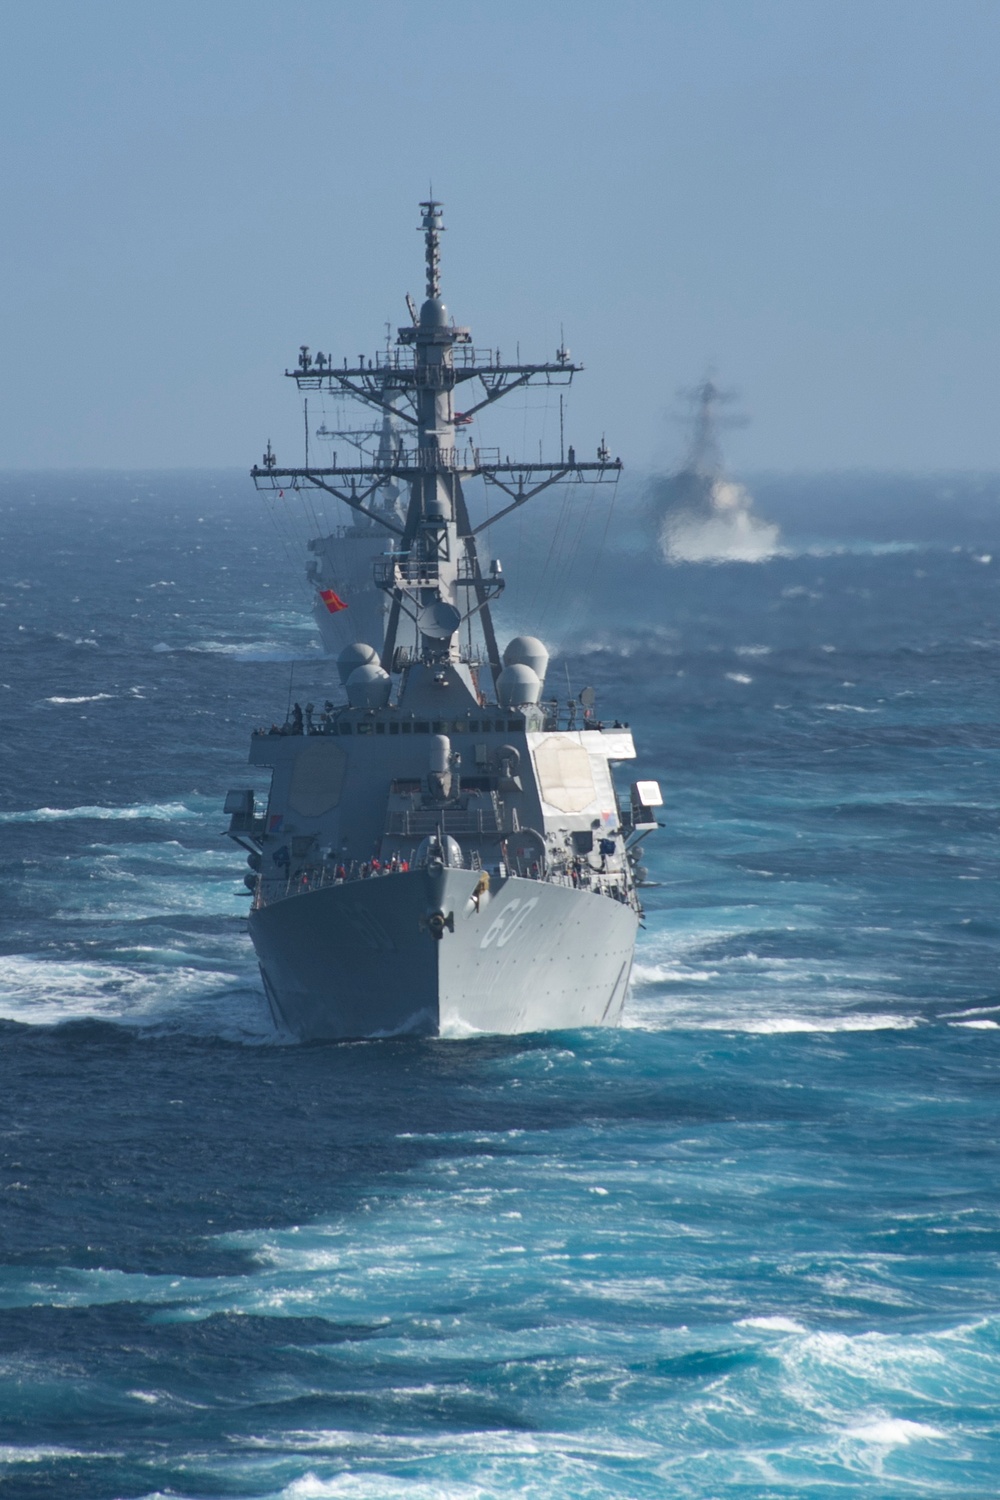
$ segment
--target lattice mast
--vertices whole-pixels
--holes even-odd
[[[617,480],[622,462],[611,458],[602,439],[595,462],[579,462],[571,446],[556,463],[501,462],[499,454],[456,438],[476,414],[513,390],[531,385],[566,386],[583,366],[573,364],[561,345],[552,364],[505,364],[498,351],[473,349],[470,329],[454,325],[440,296],[440,236],[443,231],[441,202],[431,199],[421,204],[426,266],[426,296],[419,313],[407,297],[412,323],[399,329],[396,344],[370,359],[338,368],[330,357],[301,348],[297,368],[286,373],[302,391],[321,390],[358,400],[403,424],[412,438],[352,466],[280,468],[270,446],[251,474],[258,488],[320,488],[384,527],[395,537],[385,558],[375,564],[375,582],[390,593],[391,606],[381,662],[388,672],[398,667],[397,643],[403,615],[414,623],[417,657],[429,664],[459,659],[459,626],[478,614],[494,681],[502,669],[488,605],[504,588],[497,565],[484,574],[479,563],[475,536],[554,483]],[[478,477],[507,494],[508,505],[473,529],[462,490],[463,480]],[[405,521],[374,505],[378,492],[394,480],[410,487]],[[467,385],[474,401],[456,413],[455,391]]]

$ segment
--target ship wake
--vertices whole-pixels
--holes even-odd
[[[688,487],[678,483],[684,476],[654,480],[652,500],[658,523],[657,537],[660,554],[665,562],[673,564],[683,563],[760,562],[773,558],[780,550],[780,527],[754,514],[752,497],[744,486],[730,480],[714,479],[695,497],[687,493]]]

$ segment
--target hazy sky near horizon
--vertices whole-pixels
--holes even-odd
[[[453,315],[506,354],[551,358],[561,334],[587,369],[572,389],[566,434],[585,452],[602,434],[633,470],[678,459],[675,391],[709,371],[738,390],[751,423],[725,437],[734,469],[1000,469],[1000,319],[999,314],[1000,4],[992,0],[360,0],[0,0],[4,56],[0,297],[0,468],[250,466],[270,435],[283,462],[300,459],[302,418],[293,384],[281,378],[302,343],[354,359],[406,318],[403,294],[423,292],[417,205],[431,182],[445,204],[444,293]]]

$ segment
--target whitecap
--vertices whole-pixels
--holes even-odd
[[[52,822],[85,819],[92,820],[136,820],[169,821],[194,818],[198,815],[181,802],[140,804],[119,807],[96,805],[86,805],[69,808],[58,808],[46,807],[0,813],[0,822],[17,823]]]
[[[737,1321],[736,1326],[751,1328],[764,1331],[804,1334],[809,1331],[802,1325],[789,1317],[777,1316],[766,1316],[748,1317]]]
[[[632,987],[638,987],[662,983],[686,982],[699,983],[708,982],[717,977],[717,971],[693,969],[664,964],[647,965],[635,963],[632,973]]]
[[[905,1446],[916,1439],[943,1439],[946,1435],[939,1429],[928,1424],[900,1418],[882,1418],[846,1430],[846,1435],[864,1442],[885,1446]]]
[[[323,1479],[310,1471],[280,1491],[283,1500],[484,1500],[484,1490],[480,1484],[434,1481],[424,1482],[410,1478],[396,1479],[383,1474],[341,1474],[333,1478]]]
[[[773,1035],[807,1033],[863,1032],[883,1030],[908,1030],[918,1025],[917,1019],[883,1014],[853,1014],[843,1016],[817,1017],[778,1016],[746,1020],[734,1017],[692,1023],[694,1029],[729,1031],[758,1035]]]
[[[292,662],[304,659],[302,649],[292,649],[266,641],[229,642],[216,640],[208,640],[189,644],[178,649],[187,653],[220,655],[242,662]],[[310,652],[314,643],[309,642]]]
[[[781,548],[781,555],[788,558],[826,558],[855,556],[866,557],[876,557],[902,555],[918,552],[932,552],[940,549],[920,543],[899,541],[879,542],[856,540],[842,543],[820,541],[796,550]]]
[[[50,1460],[82,1459],[93,1456],[80,1451],[58,1446],[21,1446],[10,1444],[0,1444],[0,1465],[29,1464],[44,1462]]]
[[[240,1042],[274,1039],[274,1029],[265,1012],[265,1001],[253,982],[251,972],[190,965],[139,966],[110,962],[68,961],[13,954],[0,959],[0,1015],[21,1024],[50,1026],[81,1019],[98,1019],[147,1028],[166,1025],[203,1034],[221,1035]]]
[[[118,695],[103,693],[91,695],[75,696],[71,697],[55,696],[48,697],[43,701],[56,705],[75,705],[110,700]]]
[[[972,1029],[981,1029],[983,1030],[994,1029],[1000,1030],[1000,1023],[987,1019],[972,1020],[949,1022],[950,1026]]]
[[[742,673],[728,672],[725,675],[726,679],[742,685],[747,685],[751,684],[753,680],[751,676]]]

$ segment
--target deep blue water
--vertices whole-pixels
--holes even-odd
[[[295,1047],[273,1039],[243,926],[242,857],[220,835],[224,790],[251,781],[244,762],[250,727],[283,715],[289,691],[316,696],[331,674],[315,648],[295,553],[240,476],[36,476],[0,481],[3,921],[0,955],[0,1497],[53,1497],[603,1497],[992,1497],[1000,1484],[1000,1278],[998,862],[1000,851],[1000,486],[849,479],[760,487],[784,531],[787,552],[767,563],[662,568],[633,553],[583,567],[584,601],[552,573],[554,672],[597,687],[601,705],[633,722],[645,773],[663,781],[665,830],[647,847],[653,882],[624,1029],[526,1038]]]

